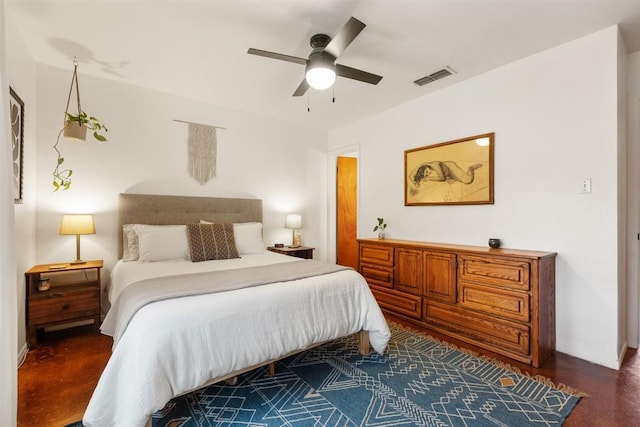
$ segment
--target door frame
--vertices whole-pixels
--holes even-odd
[[[337,230],[336,220],[337,212],[337,194],[336,185],[337,157],[348,155],[357,159],[357,182],[360,183],[360,172],[359,143],[334,150],[328,152],[327,191],[327,226],[327,261],[334,264],[337,260],[336,240]],[[358,185],[356,200],[357,205],[360,206],[359,195],[360,197],[360,186]],[[359,211],[356,218],[358,225],[359,231]],[[357,231],[357,237],[360,233]]]

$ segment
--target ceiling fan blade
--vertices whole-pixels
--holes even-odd
[[[294,93],[293,96],[300,96],[304,95],[309,88],[310,87],[306,79],[303,79],[302,81]]]
[[[268,51],[261,50],[259,49],[249,48],[247,52],[249,54],[271,58],[299,64],[306,65],[307,59],[297,57],[293,56],[276,53]]]
[[[342,53],[366,26],[365,24],[355,18],[351,17],[338,33],[333,38],[325,48],[324,50],[336,58],[338,58]]]
[[[336,74],[339,76],[356,80],[376,85],[384,77],[350,67],[338,64],[335,64]]]

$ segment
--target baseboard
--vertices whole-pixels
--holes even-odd
[[[622,366],[626,353],[628,349],[628,343],[626,340],[622,345],[618,353],[619,354],[618,361],[618,370],[620,370]]]
[[[17,367],[19,368],[24,362],[29,349],[27,343],[25,342],[18,353],[17,360]]]
[[[575,347],[567,347],[560,344],[556,343],[556,351],[562,353],[608,368],[616,370],[619,370],[623,359],[626,346],[626,342],[615,354],[606,355],[602,353],[594,353],[593,351]]]

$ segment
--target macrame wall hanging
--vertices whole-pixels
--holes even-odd
[[[174,121],[188,124],[188,161],[187,170],[190,176],[201,185],[203,185],[216,176],[217,148],[217,136],[216,129],[225,129],[218,126],[205,125],[176,119]]]

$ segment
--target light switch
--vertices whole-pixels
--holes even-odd
[[[581,183],[580,194],[588,194],[592,192],[591,188],[592,186],[591,178],[584,178]]]

